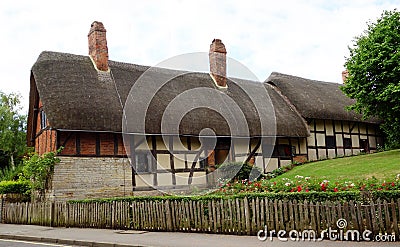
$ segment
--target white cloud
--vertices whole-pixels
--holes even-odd
[[[294,1],[163,1],[159,0],[139,1],[98,1],[1,1],[0,6],[0,19],[2,34],[0,41],[2,52],[0,63],[0,90],[8,92],[20,92],[24,97],[24,105],[28,104],[29,79],[30,69],[41,51],[50,50],[83,55],[87,54],[87,35],[92,21],[96,20],[104,22],[107,32],[110,59],[114,60],[148,65],[152,65],[176,55],[193,52],[208,52],[208,48],[213,38],[221,38],[227,48],[229,56],[241,62],[257,75],[260,80],[265,80],[273,70],[313,79],[340,82],[345,57],[348,53],[347,48],[354,36],[361,34],[368,20],[374,20],[386,9],[393,9],[399,6],[393,1],[367,1],[363,0],[351,1],[308,1],[304,0]]]

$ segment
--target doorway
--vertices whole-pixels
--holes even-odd
[[[360,147],[361,151],[366,153],[370,153],[369,143],[367,139],[364,139],[360,140]]]

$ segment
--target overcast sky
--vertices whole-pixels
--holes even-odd
[[[114,60],[151,66],[176,55],[195,52],[208,52],[209,46],[213,38],[221,38],[228,50],[228,56],[237,60],[249,68],[260,80],[264,80],[274,71],[324,81],[341,82],[341,74],[348,51],[354,37],[361,34],[367,27],[366,22],[370,20],[375,21],[384,10],[392,10],[399,7],[399,1],[347,0],[312,0],[214,1],[143,0],[127,1],[72,1],[0,1],[1,56],[0,63],[0,90],[4,92],[19,92],[24,98],[23,102],[26,110],[28,102],[30,69],[42,50],[55,51],[84,55],[88,53],[87,36],[91,23],[96,20],[104,23],[106,29],[110,59]]]

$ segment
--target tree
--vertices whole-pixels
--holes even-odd
[[[14,168],[17,159],[21,159],[26,150],[26,116],[19,113],[21,111],[20,102],[20,96],[16,94],[7,94],[0,92],[0,159],[2,168],[9,166],[12,168]]]
[[[341,89],[349,97],[356,100],[356,103],[348,108],[363,114],[364,118],[377,117],[383,121],[382,128],[386,134],[387,138],[387,143],[392,146],[400,144],[400,12],[394,10],[392,11],[384,11],[376,22],[368,22],[368,27],[362,34],[354,39],[353,47],[349,47],[350,55],[346,60],[345,64],[348,74],[345,84]]]

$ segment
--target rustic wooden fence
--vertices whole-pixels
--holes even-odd
[[[1,217],[3,223],[24,224],[33,224],[49,226],[125,229],[160,231],[175,231],[216,233],[246,235],[253,235],[267,226],[268,230],[284,230],[288,232],[295,230],[299,232],[306,230],[313,230],[318,234],[329,228],[337,229],[337,221],[344,218],[347,222],[347,226],[342,230],[372,231],[374,235],[383,234],[392,234],[399,236],[400,199],[388,202],[379,200],[366,204],[362,204],[358,202],[321,202],[274,201],[262,198],[249,199],[244,197],[234,199],[217,199],[205,201],[187,200],[141,201],[126,202],[122,201],[105,202],[69,203],[64,202],[22,203],[2,203]]]

